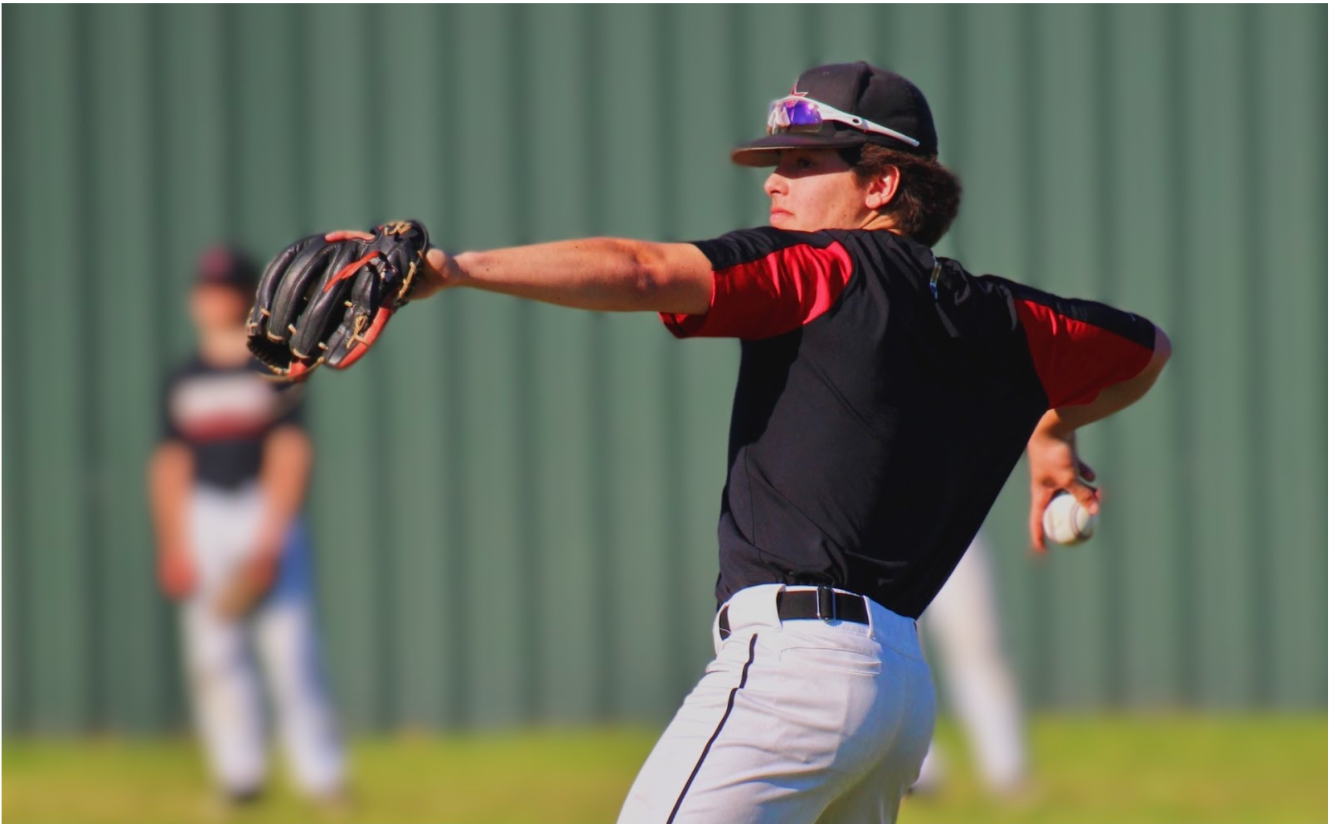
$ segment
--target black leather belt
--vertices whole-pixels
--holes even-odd
[[[863,624],[869,623],[866,599],[862,596],[836,591],[829,587],[819,587],[815,590],[781,591],[776,594],[776,605],[778,617],[782,620],[809,619],[820,619],[826,621],[840,620]],[[730,635],[727,606],[723,607],[718,617],[718,630],[723,640]]]

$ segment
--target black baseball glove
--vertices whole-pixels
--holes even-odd
[[[247,324],[249,350],[282,381],[303,381],[322,363],[341,370],[352,365],[374,344],[392,314],[411,300],[413,289],[422,280],[429,240],[424,225],[410,220],[382,224],[370,232],[340,231],[306,237],[285,248],[266,267],[257,290],[256,300]]]

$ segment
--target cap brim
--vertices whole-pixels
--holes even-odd
[[[802,134],[779,134],[766,136],[742,145],[732,150],[731,160],[738,165],[753,167],[763,167],[774,166],[778,164],[780,150],[787,149],[814,148],[844,148],[861,145],[870,141],[861,133],[838,132],[830,135]]]

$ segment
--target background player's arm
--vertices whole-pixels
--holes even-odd
[[[1044,510],[1054,495],[1063,490],[1070,492],[1093,513],[1098,510],[1099,491],[1081,481],[1094,479],[1094,472],[1077,458],[1074,433],[1081,427],[1103,419],[1131,405],[1144,396],[1155,382],[1172,354],[1172,345],[1166,334],[1157,327],[1152,355],[1146,366],[1134,377],[1103,389],[1091,403],[1048,410],[1037,425],[1028,444],[1027,453],[1031,474],[1032,500],[1029,526],[1033,545],[1040,550],[1045,549],[1042,521]]]
[[[158,549],[157,569],[160,587],[170,598],[178,599],[187,595],[194,585],[192,563],[188,541],[188,507],[194,472],[193,457],[187,445],[175,440],[166,440],[159,445],[150,458],[148,470],[148,494]]]
[[[288,532],[304,501],[314,451],[308,437],[297,425],[285,424],[274,428],[264,440],[259,477],[263,507],[255,544],[247,561],[220,590],[214,606],[221,618],[237,620],[254,607],[276,580]]]
[[[309,436],[297,425],[281,425],[270,432],[264,441],[259,480],[264,502],[264,511],[258,535],[259,553],[274,556],[280,553],[289,529],[304,503],[313,459],[313,448]]]
[[[649,311],[682,314],[706,314],[712,297],[713,279],[711,263],[695,245],[684,243],[661,243],[609,238],[591,238],[509,248],[485,252],[468,252],[453,256],[432,248],[426,258],[435,271],[418,294],[427,295],[446,287],[465,286],[570,307],[601,311]]]

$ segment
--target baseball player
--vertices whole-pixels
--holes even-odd
[[[312,457],[312,446],[300,423],[300,390],[286,391],[267,378],[246,347],[245,318],[257,279],[257,268],[234,249],[216,248],[201,254],[189,306],[199,337],[197,352],[168,378],[164,394],[164,435],[150,463],[150,496],[159,548],[158,573],[163,592],[180,603],[188,682],[197,727],[224,806],[242,805],[257,799],[267,775],[265,729],[253,644],[263,661],[280,730],[299,786],[320,804],[339,808],[343,803],[343,755],[318,657],[307,540],[300,518]]]
[[[988,548],[980,533],[975,538],[944,585],[918,621],[925,642],[932,642],[941,658],[945,677],[943,681],[957,718],[967,738],[984,787],[995,797],[1012,800],[1023,798],[1029,787],[1027,744],[1016,681],[1003,649],[995,583]],[[929,794],[937,791],[945,780],[946,764],[932,741],[911,792]]]
[[[587,310],[656,312],[676,337],[738,337],[742,352],[730,426],[728,476],[721,500],[714,658],[645,763],[620,814],[623,824],[892,821],[925,756],[933,725],[935,699],[914,623],[954,568],[1025,449],[1031,470],[1033,539],[1039,544],[1039,516],[1055,491],[1067,490],[1094,509],[1097,494],[1079,481],[1074,432],[1135,402],[1154,383],[1170,352],[1167,337],[1146,319],[1096,303],[1064,299],[996,276],[976,276],[930,251],[956,216],[959,182],[937,161],[938,141],[925,96],[905,78],[861,62],[813,68],[768,109],[767,135],[733,151],[740,165],[774,168],[762,186],[771,203],[769,225],[690,244],[596,238],[452,255],[431,246],[424,228],[411,220],[305,238],[280,253],[265,272],[250,319],[250,347],[278,374],[299,381],[322,364],[341,369],[364,355],[398,307],[448,288],[470,287]],[[689,105],[668,108],[701,127]]]

